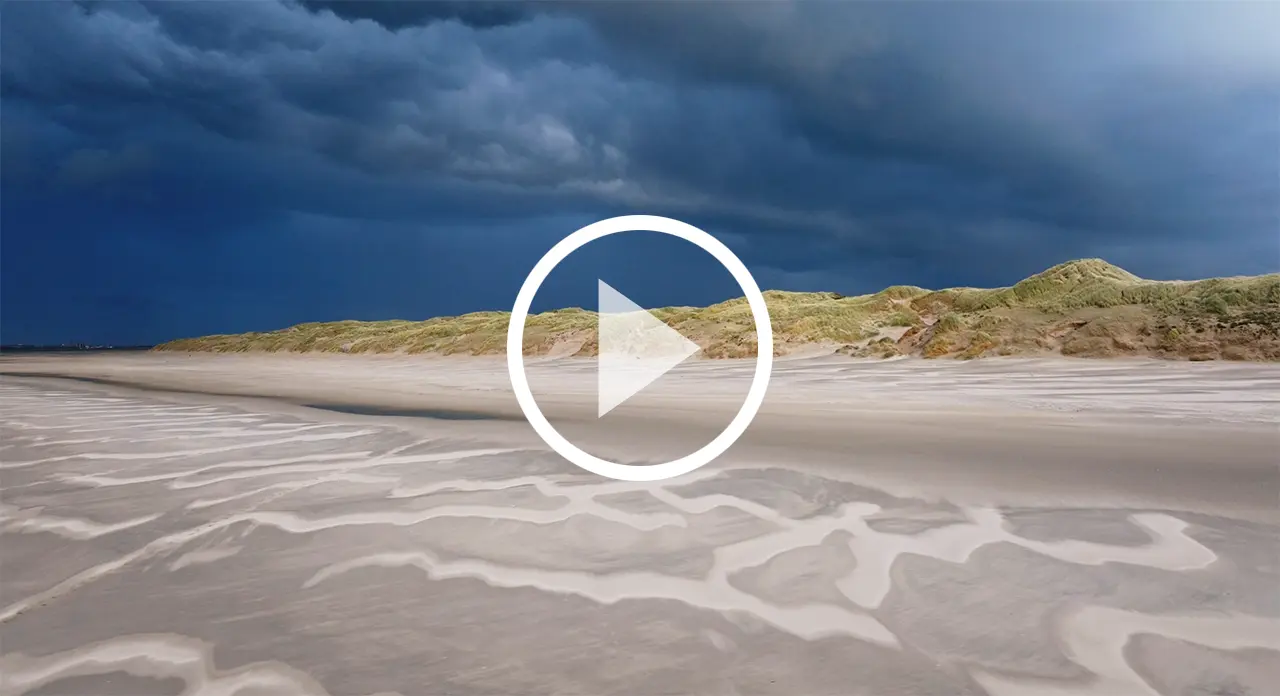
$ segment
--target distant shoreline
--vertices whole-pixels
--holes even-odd
[[[92,346],[70,345],[29,345],[19,344],[17,345],[0,345],[0,355],[12,353],[32,354],[47,353],[75,353],[114,352],[133,352],[154,350],[155,345],[123,346]]]

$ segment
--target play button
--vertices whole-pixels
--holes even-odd
[[[529,423],[545,443],[564,458],[583,469],[610,478],[627,481],[656,481],[676,477],[701,467],[725,452],[745,431],[763,403],[773,363],[772,327],[763,295],[745,265],[725,245],[703,230],[671,218],[639,215],[612,218],[588,225],[560,241],[540,259],[523,283],[511,312],[506,345],[508,371],[516,400]],[[667,462],[636,466],[613,463],[584,451],[562,436],[541,412],[532,393],[524,366],[524,326],[535,294],[553,269],[576,249],[601,237],[628,231],[649,231],[675,236],[696,245],[710,254],[728,270],[744,293],[754,320],[757,350],[756,365],[744,403],[728,425],[711,442],[687,456]],[[597,415],[601,418],[698,351],[698,346],[604,282],[598,280],[598,322]]]
[[[598,385],[597,389],[598,417],[602,417],[698,351],[700,347],[630,300],[602,280],[598,280]]]

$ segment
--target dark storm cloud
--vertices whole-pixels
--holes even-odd
[[[1183,3],[1173,8],[1144,3],[849,3],[732,3],[686,3],[655,12],[640,3],[564,3],[560,9],[587,17],[608,36],[643,58],[638,69],[665,64],[670,78],[750,87],[777,97],[796,139],[826,154],[839,153],[840,182],[823,175],[801,179],[820,200],[847,200],[849,215],[871,220],[886,212],[890,221],[906,210],[934,209],[954,232],[956,224],[1002,215],[1095,238],[1194,234],[1206,221],[1198,199],[1207,188],[1251,188],[1257,193],[1244,210],[1214,206],[1208,211],[1232,229],[1264,209],[1273,209],[1277,196],[1275,147],[1280,106],[1280,55],[1269,29],[1280,24],[1280,9],[1276,5]],[[1175,171],[1197,172],[1197,183],[1159,181],[1172,163]]]
[[[441,2],[416,2],[401,0],[302,0],[300,4],[313,11],[328,11],[347,19],[368,19],[392,30],[439,21],[453,20],[473,27],[488,28],[513,24],[528,18],[532,7],[530,3],[509,3],[485,2],[481,0],[457,0]]]
[[[857,293],[892,281],[927,285],[1007,283],[1065,258],[1098,255],[1156,277],[1261,272],[1280,266],[1276,236],[1280,194],[1280,55],[1269,33],[1280,21],[1280,6],[1262,3],[1190,3],[328,2],[188,2],[6,3],[0,72],[6,328],[67,309],[16,305],[68,249],[87,248],[120,268],[147,262],[176,268],[102,279],[117,310],[131,291],[164,318],[166,293],[199,296],[234,331],[246,297],[283,293],[279,311],[253,314],[263,322],[405,311],[363,282],[342,286],[351,298],[281,291],[327,272],[340,276],[342,259],[360,258],[371,279],[379,258],[422,252],[432,278],[396,290],[437,298],[417,315],[501,306],[472,281],[488,268],[524,269],[569,225],[624,211],[679,216],[723,236],[767,285]],[[440,301],[434,284],[465,276],[473,300]],[[76,263],[82,307],[106,270]],[[245,283],[190,269],[213,257]],[[217,288],[233,284],[242,300],[215,299]],[[173,317],[151,320],[160,334]],[[250,258],[273,258],[272,271]]]

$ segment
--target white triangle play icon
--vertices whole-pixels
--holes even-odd
[[[598,280],[598,417],[602,417],[698,351],[700,347],[633,302],[603,281]]]

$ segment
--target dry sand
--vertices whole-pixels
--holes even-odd
[[[779,361],[766,405],[748,433],[725,457],[683,478],[651,484],[601,480],[549,453],[518,413],[501,360],[341,356],[100,354],[0,358],[0,539],[4,539],[0,610],[0,695],[189,693],[620,694],[1262,694],[1280,665],[1280,467],[1280,368],[1268,365],[1048,360],[862,363],[830,357]],[[559,430],[591,451],[639,465],[686,453],[712,438],[738,408],[752,365],[734,361],[691,362],[603,420],[594,419],[594,368],[584,360],[549,360],[528,366],[534,389]]]

